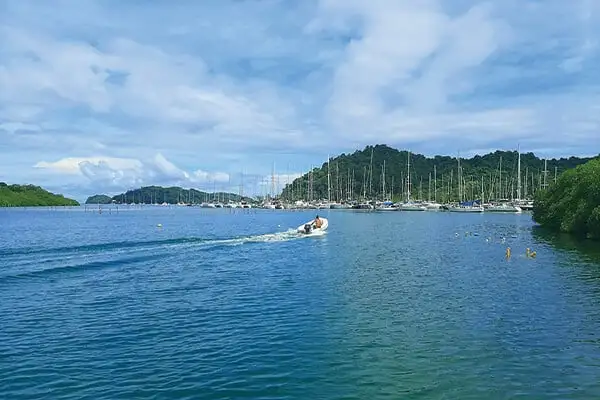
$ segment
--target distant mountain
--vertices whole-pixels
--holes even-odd
[[[224,202],[228,201],[237,202],[244,200],[251,201],[250,198],[231,193],[220,192],[214,193],[209,193],[193,189],[186,189],[179,187],[148,186],[133,190],[110,197],[105,195],[95,195],[90,197],[86,200],[86,204],[108,204],[113,202],[119,204],[139,203],[148,204],[161,203],[174,204],[180,203],[195,204],[200,204],[204,202],[219,201]]]
[[[396,200],[405,199],[407,194],[407,165],[408,151],[395,149],[383,144],[368,146],[351,154],[342,154],[329,160],[331,199],[338,201],[348,199],[374,198],[383,199],[383,185],[382,172],[385,161],[385,198],[393,195]],[[517,151],[497,151],[484,155],[460,160],[463,182],[462,189],[463,199],[472,199],[479,198],[483,181],[485,199],[513,198],[517,197]],[[434,199],[436,196],[438,201],[453,201],[459,199],[458,182],[458,156],[437,156],[430,158],[420,154],[410,153],[410,199]],[[281,196],[286,199],[328,199],[328,165],[326,161],[320,168],[316,168],[287,185]],[[544,160],[531,153],[521,153],[521,198],[532,198],[535,192],[544,186]],[[569,157],[571,158],[547,159],[546,185],[552,183],[556,176],[567,170],[587,162],[590,158]],[[431,173],[431,192],[428,185]]]
[[[77,206],[80,204],[75,200],[66,198],[62,195],[49,192],[38,186],[32,185],[9,185],[3,182],[0,182],[0,207],[13,207],[36,206]]]
[[[95,196],[91,196],[86,200],[85,204],[110,204],[113,202],[113,198],[107,195],[93,195]]]

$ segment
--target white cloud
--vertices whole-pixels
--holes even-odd
[[[594,72],[599,62],[600,12],[594,0],[527,2],[516,0],[491,0],[484,3],[468,0],[373,0],[322,0],[314,2],[238,2],[225,0],[209,5],[200,2],[186,6],[158,4],[140,6],[129,2],[110,6],[96,0],[42,3],[24,0],[4,3],[0,27],[0,105],[0,179],[14,181],[42,180],[43,184],[81,186],[82,191],[101,184],[112,188],[166,182],[228,185],[242,171],[258,179],[248,186],[260,191],[262,176],[269,176],[272,162],[296,172],[321,163],[327,155],[377,142],[446,154],[520,144],[560,155],[589,153],[597,138],[600,121],[600,79]],[[75,157],[101,153],[102,157]]]
[[[327,20],[331,14],[342,15],[350,21],[359,19],[361,36],[346,47],[342,62],[337,65],[333,85],[333,94],[328,105],[328,113],[338,131],[348,136],[356,137],[376,127],[385,134],[393,133],[392,127],[403,124],[406,119],[418,119],[421,126],[436,118],[439,112],[448,112],[446,107],[450,97],[471,90],[471,83],[468,78],[469,69],[479,66],[503,44],[506,27],[489,16],[491,8],[482,5],[471,8],[464,14],[453,19],[444,14],[439,3],[434,1],[413,2],[403,1],[395,2],[377,1],[368,3],[353,1],[332,0],[323,2],[323,9],[320,18]],[[391,105],[385,96],[397,98]],[[326,29],[331,27],[324,22],[319,22]],[[468,113],[462,113],[461,118],[469,118]],[[349,23],[341,25],[345,30]],[[435,122],[431,127],[437,129]]]
[[[68,175],[85,177],[91,185],[109,190],[114,190],[120,188],[128,188],[156,184],[191,186],[211,182],[217,182],[221,183],[229,181],[229,174],[222,172],[211,172],[195,171],[191,173],[184,171],[165,158],[162,154],[158,153],[150,160],[104,157],[94,157],[66,158],[51,162],[42,161],[35,164],[35,168],[44,169],[61,176]]]
[[[107,157],[78,157],[80,158],[71,157],[52,162],[40,161],[33,166],[36,168],[48,169],[61,174],[79,175],[81,174],[85,175],[82,170],[82,165],[89,166],[101,167],[119,170],[129,169],[134,170],[141,170],[143,165],[139,160]]]

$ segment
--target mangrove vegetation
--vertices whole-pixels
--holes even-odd
[[[555,184],[550,185],[546,190],[540,191],[536,194],[533,211],[533,219],[543,227],[559,232],[569,233],[600,240],[600,158],[596,158],[574,168],[566,171],[559,176]]]

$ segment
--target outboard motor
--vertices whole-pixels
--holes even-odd
[[[306,234],[310,233],[312,229],[312,225],[308,223],[304,225],[304,230]]]

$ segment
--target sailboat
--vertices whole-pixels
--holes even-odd
[[[405,202],[398,204],[398,209],[402,211],[425,211],[428,209],[424,205],[417,203],[412,202],[410,199],[410,188],[411,184],[410,179],[410,152],[407,152],[407,179],[406,183],[407,189],[407,199]]]
[[[382,202],[376,209],[378,211],[398,211],[398,207],[394,205],[395,204],[391,201],[386,199],[387,196],[385,184],[385,159],[382,168],[382,197],[383,201]]]
[[[521,159],[520,148],[518,145],[518,167],[517,165],[518,170],[517,175],[518,175],[517,182],[517,199],[512,203],[502,201],[502,202],[491,204],[486,207],[486,211],[491,212],[517,213],[522,213],[522,208],[518,205],[521,201]]]
[[[434,201],[431,201],[431,173],[429,174],[428,193],[428,201],[424,203],[424,205],[428,211],[436,211],[441,210],[442,206],[439,202],[438,204],[436,198],[437,188],[434,189]],[[437,179],[436,168],[434,165],[434,185],[436,185]]]
[[[459,199],[459,205],[454,205],[448,206],[448,210],[451,212],[476,213],[484,212],[483,206],[479,203],[475,201],[463,202],[462,189],[462,169],[460,165],[460,156],[457,157],[458,163],[458,177]],[[481,201],[483,201],[483,188],[482,190],[481,197],[482,197]]]

